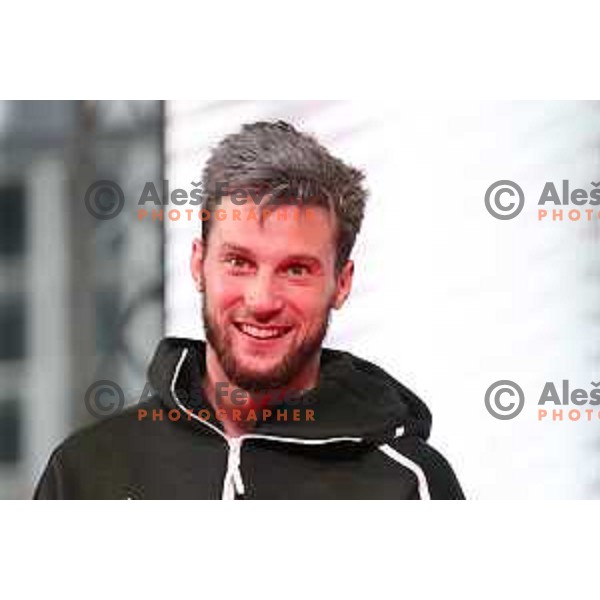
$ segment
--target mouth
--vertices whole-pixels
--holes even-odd
[[[244,335],[254,340],[263,341],[280,339],[287,335],[293,328],[291,325],[260,325],[243,322],[233,322],[235,328]]]

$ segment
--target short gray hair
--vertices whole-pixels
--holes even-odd
[[[228,190],[258,188],[272,195],[271,203],[304,203],[322,206],[334,212],[337,218],[336,267],[341,268],[348,260],[363,221],[367,192],[362,185],[364,173],[333,156],[310,135],[297,131],[293,126],[283,121],[269,122],[262,121],[244,125],[239,132],[225,137],[213,150],[202,174],[203,208],[211,212]],[[205,242],[208,238],[212,217],[202,221],[202,237]]]

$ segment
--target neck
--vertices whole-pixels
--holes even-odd
[[[256,422],[251,416],[250,411],[255,411],[255,415],[273,399],[313,388],[317,385],[319,377],[320,352],[316,354],[294,378],[287,385],[274,389],[266,389],[259,392],[251,392],[241,389],[227,377],[212,347],[207,342],[206,351],[206,367],[202,385],[205,394],[215,411],[220,411],[225,432],[229,437],[236,437],[252,429]]]

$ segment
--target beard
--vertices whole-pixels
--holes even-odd
[[[284,355],[277,365],[267,370],[257,371],[244,367],[237,358],[233,349],[233,345],[230,334],[213,318],[207,305],[206,294],[202,296],[202,314],[207,342],[211,345],[224,372],[232,383],[238,387],[249,392],[257,392],[280,389],[289,385],[315,355],[319,353],[329,325],[331,309],[327,310],[314,333],[303,339],[300,344],[293,347]]]

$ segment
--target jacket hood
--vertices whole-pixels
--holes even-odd
[[[425,404],[412,392],[382,369],[347,352],[322,348],[319,381],[316,387],[303,393],[298,404],[283,403],[271,409],[289,411],[299,408],[314,409],[314,420],[258,420],[251,433],[273,436],[300,438],[308,440],[343,437],[360,438],[365,441],[382,442],[396,437],[400,430],[406,436],[417,436],[425,440],[429,437],[431,426],[431,413]],[[205,341],[170,337],[160,341],[148,370],[149,382],[167,409],[187,409],[197,414],[200,409],[209,411],[211,423],[222,431],[222,424],[216,418],[214,410],[203,394],[201,382],[205,371]],[[181,423],[198,425],[183,418]]]

